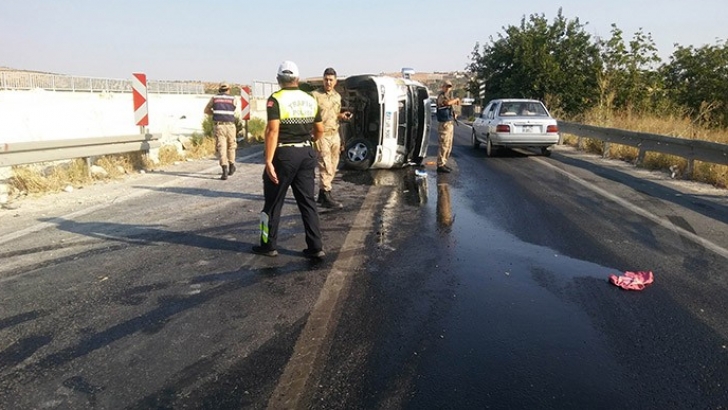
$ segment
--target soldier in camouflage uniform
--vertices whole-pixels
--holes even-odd
[[[221,83],[218,89],[218,94],[212,97],[208,102],[204,109],[204,114],[212,116],[214,127],[214,134],[216,142],[216,151],[222,171],[221,179],[226,180],[235,173],[236,169],[235,164],[235,158],[237,146],[235,121],[238,114],[237,102],[237,98],[230,95],[230,86],[226,83]]]
[[[450,80],[445,80],[442,85],[441,90],[437,98],[437,106],[436,117],[438,121],[439,147],[437,161],[437,172],[442,173],[450,173],[451,169],[447,164],[449,158],[451,153],[453,140],[453,129],[454,115],[453,106],[460,104],[460,98],[453,98],[451,93],[453,85]]]
[[[343,204],[332,198],[331,193],[333,179],[337,170],[342,149],[341,138],[339,132],[339,121],[351,119],[351,113],[347,111],[342,112],[341,96],[334,88],[337,81],[336,71],[332,68],[325,68],[323,75],[323,86],[312,93],[318,103],[320,110],[324,127],[324,136],[315,144],[319,154],[318,158],[319,166],[320,186],[319,195],[317,201],[322,206],[328,208],[342,208]]]

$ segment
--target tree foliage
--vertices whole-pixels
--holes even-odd
[[[499,34],[499,38],[483,46],[481,50],[477,44],[471,56],[472,62],[468,68],[475,80],[471,88],[478,82],[486,82],[486,99],[505,97],[534,98],[557,104],[567,112],[578,112],[593,104],[598,98],[597,75],[601,69],[601,61],[598,48],[579,21],[565,19],[560,9],[557,16],[551,24],[543,15],[531,15],[528,19],[524,17],[519,26],[510,26],[505,28],[505,35]]]
[[[699,48],[691,46],[678,46],[672,56],[669,63],[662,67],[662,72],[670,98],[680,105],[688,109],[694,118],[710,126],[722,125],[728,127],[728,45],[724,39],[715,45],[705,45]]]
[[[602,108],[644,112],[652,111],[661,106],[664,101],[662,92],[663,88],[661,78],[656,70],[661,62],[654,41],[649,33],[645,34],[641,29],[636,32],[629,43],[625,44],[622,30],[612,23],[611,37],[607,40],[599,39],[597,44],[600,46],[603,69],[598,75],[600,95],[599,103]]]
[[[610,38],[591,38],[577,18],[572,20],[563,16],[561,8],[550,23],[542,13],[523,17],[519,26],[509,26],[483,46],[477,42],[471,56],[471,62],[466,68],[470,75],[469,90],[479,96],[479,86],[485,83],[485,102],[494,98],[535,98],[544,101],[550,109],[573,115],[597,108],[627,112],[661,114],[672,113],[677,109],[687,113],[704,124],[714,126],[728,126],[728,46],[724,40],[698,48],[678,46],[667,64],[662,63],[651,34],[639,29],[627,42],[622,31],[613,23]]]

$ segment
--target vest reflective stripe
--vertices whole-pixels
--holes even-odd
[[[235,120],[234,113],[235,115],[235,107],[234,103],[235,97],[230,95],[224,94],[220,94],[213,97],[212,111],[213,113],[213,121],[230,122],[234,122]]]
[[[276,92],[272,95],[278,102],[279,107],[281,124],[313,124],[318,109],[318,105],[314,97],[300,90],[289,90],[283,89]]]
[[[269,241],[269,219],[268,215],[264,212],[260,212],[260,224],[261,238],[261,242],[266,245]]]

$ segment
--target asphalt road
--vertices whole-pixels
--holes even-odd
[[[411,169],[341,173],[335,184],[345,209],[321,214],[328,257],[323,263],[312,263],[299,254],[304,245],[301,223],[292,201],[285,208],[280,257],[266,258],[248,253],[256,239],[262,195],[260,154],[241,151],[239,173],[223,183],[213,162],[184,163],[163,172],[27,203],[0,216],[0,408],[86,408],[95,409],[260,408],[615,409],[728,408],[728,320],[725,316],[728,206],[725,193],[687,185],[560,148],[549,159],[514,150],[492,159],[469,146],[469,127],[457,127],[452,174],[434,173],[435,139],[423,179]],[[609,274],[651,269],[656,282],[641,292],[622,290],[608,283]]]
[[[358,303],[353,301],[340,325],[323,381],[313,401],[323,408],[552,409],[642,409],[725,408],[728,402],[725,385],[728,375],[726,301],[726,259],[728,210],[724,194],[686,190],[659,176],[636,174],[627,166],[601,167],[597,158],[586,159],[567,150],[557,150],[551,159],[511,151],[493,159],[469,147],[468,129],[459,128],[454,151],[455,173],[443,175],[428,174],[426,201],[401,201],[402,207],[392,212],[403,235],[395,235],[384,250],[372,257],[366,270],[372,273],[357,282]],[[626,271],[652,270],[656,282],[642,292],[624,291],[608,283],[608,276]]]

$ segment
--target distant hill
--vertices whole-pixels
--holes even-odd
[[[11,72],[25,72],[29,73],[50,74],[54,74],[54,73],[32,70],[27,70],[11,68],[3,66],[0,66],[0,71]]]

